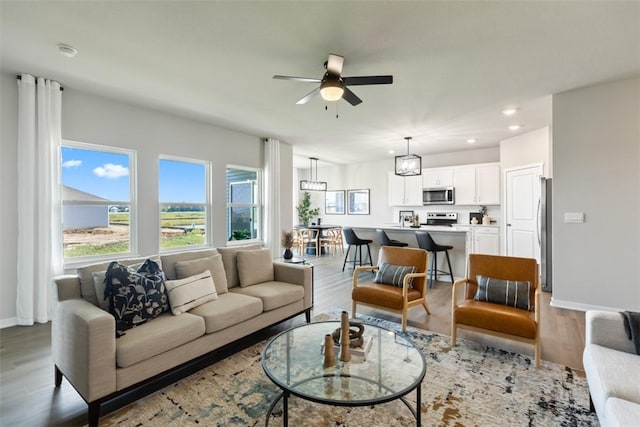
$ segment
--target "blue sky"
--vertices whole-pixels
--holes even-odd
[[[130,201],[129,188],[130,182],[129,155],[69,147],[62,147],[62,184],[106,199],[117,201]],[[205,203],[205,169],[203,165],[162,159],[160,163],[160,202],[180,202]]]

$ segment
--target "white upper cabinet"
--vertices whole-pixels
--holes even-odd
[[[422,175],[405,177],[396,175],[392,172],[388,172],[388,198],[390,206],[422,206]]]
[[[500,205],[500,165],[497,163],[472,165],[456,167],[454,170],[455,205]]]
[[[453,187],[454,183],[454,172],[453,168],[430,168],[422,170],[423,178],[423,187],[426,188]]]

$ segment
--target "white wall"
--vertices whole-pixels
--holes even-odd
[[[224,246],[226,242],[225,218],[226,214],[225,189],[227,164],[263,168],[264,148],[262,138],[224,129],[219,127],[77,91],[70,87],[65,87],[62,97],[62,135],[64,139],[137,150],[138,224],[138,253],[143,256],[159,252],[159,217],[157,169],[159,154],[170,155],[211,161],[212,167],[212,194],[213,246]],[[2,179],[0,187],[2,193],[0,251],[0,260],[2,271],[0,287],[0,326],[5,326],[15,315],[16,285],[18,281],[16,276],[17,214],[15,203],[5,203],[18,197],[15,183],[17,156],[17,88],[15,75],[3,73],[1,77],[2,157]],[[292,152],[289,146],[281,150],[282,180],[282,197],[283,227],[291,228],[291,216],[285,212],[291,212]]]
[[[500,142],[500,161],[502,170],[537,163],[543,163],[543,175],[548,178],[552,177],[551,156],[551,132],[549,127],[545,127],[533,131],[504,140]]]
[[[599,307],[640,311],[640,77],[559,93],[553,97],[553,148],[554,170],[553,215],[553,306],[585,309]],[[564,223],[565,212],[584,212],[586,221],[581,224]]]

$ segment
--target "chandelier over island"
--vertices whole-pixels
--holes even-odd
[[[395,157],[395,175],[404,176],[410,176],[421,175],[422,171],[421,162],[421,157],[415,154],[410,154],[409,145],[412,137],[407,137],[403,138],[407,141],[407,154],[405,155]]]

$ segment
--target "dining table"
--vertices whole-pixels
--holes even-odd
[[[316,255],[316,247],[320,244],[320,240],[324,235],[324,231],[331,229],[340,228],[340,225],[330,224],[318,224],[312,223],[309,225],[299,225],[293,228],[302,230],[306,229],[314,232],[312,235],[314,242],[309,242],[304,252],[309,255]],[[320,255],[325,255],[326,253],[324,247],[320,247]]]

